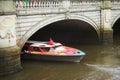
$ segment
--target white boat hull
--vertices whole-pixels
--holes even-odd
[[[53,61],[59,61],[72,62],[80,62],[84,55],[47,55],[35,54],[31,54],[25,53],[20,56],[24,59],[40,60]]]

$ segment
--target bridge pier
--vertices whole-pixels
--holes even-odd
[[[0,3],[0,76],[2,75],[6,75],[20,71],[22,69],[20,59],[19,47],[16,44],[16,40],[15,25],[15,21],[16,23],[15,18],[16,20],[15,9],[13,4],[13,0],[1,0]]]
[[[104,45],[108,45],[109,43],[109,45],[113,43],[113,32],[111,24],[111,15],[112,17],[111,12],[111,1],[109,0],[104,0],[102,1],[101,12],[101,22],[102,36],[102,40]]]

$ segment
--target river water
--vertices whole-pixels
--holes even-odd
[[[14,74],[7,76],[1,77],[0,80],[120,80],[120,46],[112,46],[94,45],[75,45],[71,47],[73,47],[78,48],[83,51],[86,52],[86,56],[82,59],[80,63],[61,62],[41,61],[23,60],[22,61],[23,70],[22,71],[15,74]]]

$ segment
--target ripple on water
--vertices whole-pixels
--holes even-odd
[[[98,65],[86,64],[87,65],[97,69],[98,70],[105,72],[111,75],[112,76],[108,79],[104,79],[107,80],[120,80],[120,75],[119,77],[120,73],[120,66],[115,66],[111,67],[108,65]],[[94,80],[93,78],[92,80]],[[88,78],[89,80],[89,77]]]

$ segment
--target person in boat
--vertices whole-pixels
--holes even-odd
[[[49,43],[49,45],[54,45],[54,41],[50,38]],[[52,46],[49,51],[49,52],[53,52],[55,50]]]
[[[54,41],[50,38],[49,44],[52,45],[54,45]]]
[[[50,52],[54,52],[55,50],[52,46],[49,51]]]

